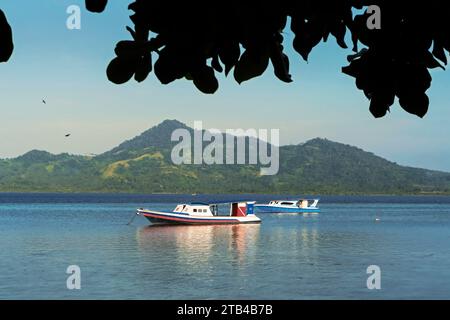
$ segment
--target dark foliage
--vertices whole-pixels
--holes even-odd
[[[107,4],[108,0],[85,0],[86,7],[88,11],[99,13],[104,11]]]
[[[13,52],[14,47],[13,42],[12,31],[10,26],[7,20],[5,15],[1,9],[0,12],[0,62],[4,62],[8,61],[11,56]]]
[[[211,2],[193,1],[174,4],[163,1],[134,0],[129,6],[133,28],[127,27],[133,40],[119,41],[115,50],[116,56],[107,68],[107,76],[113,83],[122,84],[133,78],[140,83],[153,71],[162,84],[166,84],[184,78],[192,81],[199,90],[205,93],[215,93],[220,85],[215,74],[220,73],[227,75],[232,71],[236,82],[241,83],[263,74],[271,63],[276,78],[287,83],[292,81],[289,69],[289,59],[283,50],[283,34],[288,18],[291,18],[291,30],[295,35],[293,47],[306,61],[315,46],[332,35],[340,47],[347,48],[345,41],[346,32],[350,31],[355,54],[348,57],[349,63],[342,71],[356,79],[356,85],[370,101],[370,111],[376,117],[383,117],[398,97],[401,108],[422,118],[428,110],[429,102],[426,92],[432,84],[429,70],[447,65],[447,55],[450,48],[450,4],[443,0],[430,0],[423,4],[402,0],[393,1],[375,0],[340,0],[330,1],[308,0],[294,2],[274,1],[255,4],[232,0]],[[0,10],[0,62],[7,61],[12,54],[13,46],[11,30],[4,14]],[[381,29],[370,30],[367,26],[367,22],[371,15],[366,9],[369,5],[378,5],[381,9]],[[86,0],[86,8],[93,12],[103,12],[108,0]],[[355,9],[362,9],[362,13],[354,14]],[[364,45],[361,51],[357,45]]]
[[[129,80],[134,76],[137,81],[143,81],[152,69],[151,51],[158,55],[154,65],[155,76],[164,84],[183,78],[191,80],[198,89],[205,93],[214,93],[219,86],[215,74],[224,72],[227,76],[232,69],[235,80],[240,83],[262,75],[271,62],[276,77],[285,82],[292,82],[289,70],[289,59],[283,52],[283,41],[282,30],[286,27],[287,18],[291,17],[291,29],[295,35],[293,46],[305,61],[314,47],[332,35],[340,47],[347,48],[344,38],[347,30],[351,32],[354,50],[357,54],[349,56],[350,65],[342,69],[344,73],[356,78],[356,86],[365,93],[370,102],[370,111],[376,117],[384,116],[397,98],[403,109],[422,118],[427,113],[429,102],[426,92],[432,83],[428,69],[440,67],[447,62],[447,53],[450,49],[450,10],[447,0],[431,0],[421,5],[409,1],[355,0],[344,0],[326,1],[310,0],[293,2],[277,1],[256,4],[233,1],[205,3],[194,1],[168,6],[162,1],[135,0],[128,8],[134,12],[131,17],[135,30],[130,30],[134,40],[119,42],[116,49],[117,56],[108,67],[108,78],[119,85]],[[354,15],[352,9],[365,9],[371,5],[378,5],[382,10],[382,29],[371,30],[366,26],[371,15],[368,11]],[[358,44],[362,44],[365,48],[358,52]],[[155,36],[148,40],[150,32]]]

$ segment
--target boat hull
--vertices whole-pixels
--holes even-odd
[[[255,205],[254,207],[256,211],[260,212],[273,213],[318,213],[320,212],[320,208],[301,208],[297,207],[293,208],[286,207],[272,206],[259,205]]]
[[[155,211],[145,210],[138,210],[138,214],[145,217],[153,224],[172,224],[195,225],[200,225],[223,224],[250,224],[259,223],[262,221],[254,215],[248,215],[244,217],[232,216],[193,216],[182,214]]]

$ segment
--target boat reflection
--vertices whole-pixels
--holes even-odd
[[[257,243],[259,236],[260,228],[260,224],[240,224],[236,225],[204,225],[200,226],[190,225],[169,226],[167,225],[151,225],[137,230],[137,242],[143,254],[150,254],[158,252],[163,252],[169,257],[176,259],[178,263],[186,264],[192,266],[207,265],[213,262],[214,259],[242,264],[252,257],[256,251]]]

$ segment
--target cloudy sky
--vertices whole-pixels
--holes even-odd
[[[288,30],[284,31],[294,82],[290,84],[281,83],[273,76],[271,66],[262,77],[240,85],[231,78],[220,78],[220,91],[213,96],[201,95],[190,82],[181,80],[167,86],[162,86],[152,74],[143,84],[132,83],[118,86],[108,82],[104,71],[112,57],[115,43],[130,38],[124,27],[129,23],[128,1],[111,1],[105,13],[98,15],[86,12],[82,0],[42,0],[38,1],[16,0],[0,0],[0,6],[5,12],[14,30],[16,49],[10,63],[0,65],[0,158],[14,157],[33,149],[46,150],[55,153],[66,152],[78,154],[101,153],[166,119],[177,119],[191,126],[194,120],[202,120],[205,128],[280,128],[281,144],[299,143],[315,137],[320,137],[357,146],[402,164],[450,171],[450,128],[447,124],[450,114],[448,103],[450,99],[450,72],[433,71],[433,87],[428,92],[431,99],[431,108],[424,120],[405,113],[397,104],[384,119],[373,119],[368,110],[368,102],[362,93],[355,88],[353,79],[339,72],[346,63],[346,55],[352,51],[339,49],[333,39],[315,49],[306,64],[290,47],[294,34]],[[66,29],[67,7],[74,4],[82,7],[81,30]],[[70,140],[63,137],[67,133],[72,133]],[[48,102],[44,106],[41,102],[42,98]]]

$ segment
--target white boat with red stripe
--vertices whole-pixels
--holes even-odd
[[[174,210],[169,212],[161,211],[156,211],[142,208],[137,210],[137,214],[146,218],[153,224],[193,224],[197,225],[202,224],[237,224],[260,223],[261,221],[253,212],[255,202],[228,202],[229,209],[223,212],[220,212],[221,207],[225,203],[218,203],[212,204],[196,202],[197,203],[183,204],[178,204]]]

